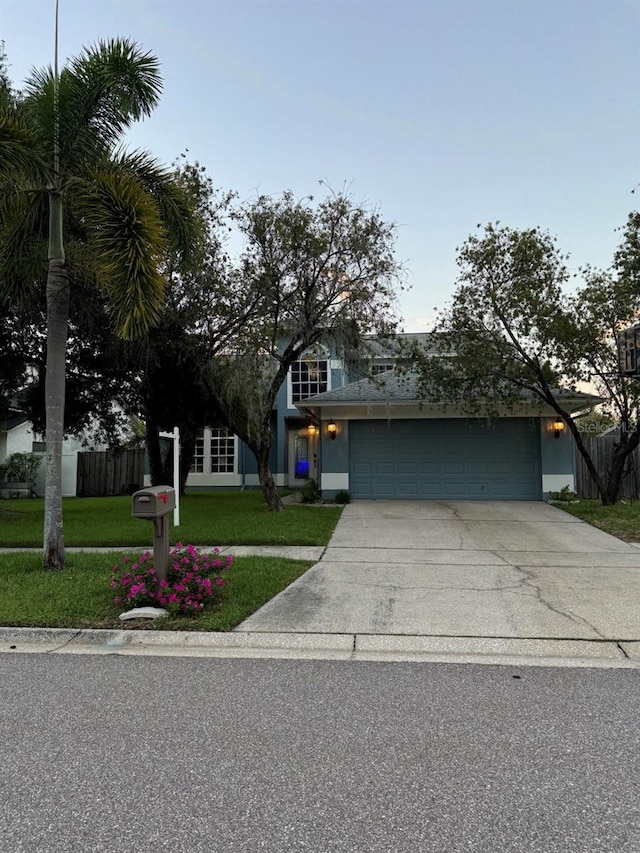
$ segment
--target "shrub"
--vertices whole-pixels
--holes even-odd
[[[341,504],[345,505],[350,503],[350,496],[349,492],[345,490],[340,490],[335,496],[333,501],[337,504]]]
[[[221,556],[218,548],[212,554],[204,553],[192,545],[184,545],[178,542],[170,551],[167,569],[167,579],[158,584],[152,552],[147,550],[135,561],[125,555],[119,565],[114,566],[111,587],[115,592],[114,604],[134,608],[145,606],[163,607],[173,614],[200,612],[204,606],[206,600],[220,601],[225,580],[219,574],[229,567],[234,559],[232,555]]]
[[[36,480],[37,476],[42,460],[42,454],[26,452],[15,452],[9,456],[5,463],[0,466],[0,479],[10,482],[23,482],[33,486]]]
[[[566,485],[559,491],[549,491],[549,500],[567,502],[574,502],[579,500],[578,495],[570,489],[568,485]]]
[[[313,479],[308,479],[301,491],[301,497],[302,503],[315,503],[320,501],[321,497],[318,491],[317,482]]]

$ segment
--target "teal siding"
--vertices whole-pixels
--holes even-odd
[[[362,499],[479,499],[538,500],[542,498],[541,485],[540,440],[538,420],[530,418],[511,418],[492,421],[481,419],[440,419],[381,421],[351,421],[349,430],[350,490],[352,497]]]
[[[541,443],[542,469],[545,475],[550,474],[574,474],[574,439],[568,428],[559,438],[555,438],[552,426],[554,418],[541,419]]]

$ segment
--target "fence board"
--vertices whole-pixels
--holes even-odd
[[[583,438],[584,443],[599,473],[603,474],[610,465],[613,457],[614,443],[620,439],[614,434],[599,437],[591,436]],[[640,492],[640,447],[628,458],[626,463],[619,498],[627,500],[637,500]],[[576,493],[583,499],[598,499],[600,496],[597,489],[590,476],[583,458],[576,448],[575,456]]]
[[[143,485],[145,449],[137,448],[131,450],[78,452],[76,494],[80,497],[94,497],[129,494]]]

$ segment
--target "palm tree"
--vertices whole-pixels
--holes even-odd
[[[122,337],[131,338],[144,333],[155,321],[162,306],[165,282],[160,272],[164,252],[186,253],[194,235],[194,221],[188,199],[168,171],[159,166],[146,151],[128,153],[120,147],[125,131],[137,120],[149,115],[158,101],[162,83],[157,59],[127,39],[113,39],[84,50],[57,75],[51,68],[33,71],[22,92],[13,98],[0,98],[0,302],[23,305],[37,297],[38,287],[46,282],[47,346],[45,388],[46,404],[46,474],[43,566],[50,570],[64,567],[61,472],[65,386],[65,364],[71,287],[79,282],[92,284],[105,294],[110,316]]]

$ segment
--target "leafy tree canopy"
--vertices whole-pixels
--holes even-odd
[[[638,286],[638,215],[634,212],[630,217],[610,271],[581,270],[581,282],[574,290],[567,287],[571,277],[555,239],[538,229],[515,230],[496,223],[485,226],[480,236],[471,236],[458,251],[459,279],[451,304],[440,314],[430,350],[415,351],[413,359],[421,377],[423,396],[459,404],[470,414],[497,411],[499,407],[521,405],[523,394],[551,409],[565,420],[606,504],[616,501],[625,461],[638,444],[638,407],[640,400],[640,384],[619,374],[616,333],[636,320],[640,307],[640,290]],[[608,412],[624,426],[611,469],[602,476],[594,466],[571,412],[566,409],[561,388],[572,390],[589,388],[604,398]]]
[[[240,299],[247,310],[247,320],[229,335],[212,363],[211,379],[212,393],[230,428],[244,440],[256,457],[261,485],[270,509],[278,510],[281,506],[269,467],[273,410],[276,396],[292,364],[314,345],[325,344],[343,351],[357,347],[365,333],[391,334],[396,326],[396,295],[401,284],[402,270],[394,255],[395,228],[376,211],[359,205],[345,193],[330,193],[318,202],[312,198],[296,199],[290,191],[278,197],[261,196],[232,210],[232,220],[244,239],[244,248],[238,261],[227,266],[224,277],[225,287],[232,301]]]

